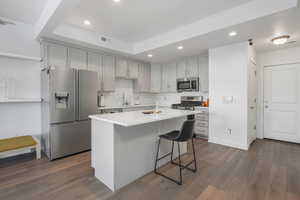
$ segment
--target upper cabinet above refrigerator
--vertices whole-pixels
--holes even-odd
[[[73,48],[69,48],[69,65],[71,68],[78,69],[87,69],[87,52],[83,50]]]
[[[47,64],[46,62],[47,67],[51,67],[53,70],[54,68],[61,69],[66,69],[67,65],[67,59],[68,49],[65,47],[60,45],[52,44],[46,44],[46,48],[45,49],[47,53],[45,54],[47,62]]]

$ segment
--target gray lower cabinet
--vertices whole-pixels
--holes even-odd
[[[107,55],[103,55],[102,60],[102,74],[103,72],[102,87],[103,91],[114,91],[115,89],[115,60],[114,56]]]
[[[204,112],[195,115],[195,124],[194,131],[196,135],[196,136],[201,137],[208,138],[209,132],[209,114],[208,110],[206,111],[202,111]]]
[[[151,87],[150,91],[153,93],[160,93],[161,91],[162,74],[162,69],[160,68],[162,68],[160,64],[151,64],[151,84],[150,88]]]
[[[146,107],[142,106],[144,107],[135,107],[127,108],[123,108],[123,112],[137,111],[148,110],[152,110],[156,107],[154,106],[144,106]]]

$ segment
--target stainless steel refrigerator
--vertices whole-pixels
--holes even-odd
[[[42,143],[43,149],[47,156],[51,160],[91,149],[91,127],[88,115],[97,113],[97,108],[98,78],[97,72],[71,69],[61,70],[43,69],[41,75],[42,112]]]

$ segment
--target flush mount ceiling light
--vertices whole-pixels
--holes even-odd
[[[148,54],[148,57],[151,58],[154,56],[152,54]]]
[[[91,22],[88,20],[84,20],[83,24],[84,22],[84,25],[91,25]]]
[[[290,37],[289,35],[284,35],[282,36],[276,37],[271,40],[273,44],[278,45],[282,45],[286,43]]]
[[[178,50],[182,50],[183,48],[183,46],[178,46],[177,48]]]
[[[120,0],[112,0],[117,3],[118,2],[120,2]]]
[[[230,35],[232,37],[237,35],[237,32],[233,31],[229,33],[229,37]]]

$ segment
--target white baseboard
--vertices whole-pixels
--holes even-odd
[[[209,138],[208,142],[216,144],[218,144],[231,147],[239,149],[248,151],[249,147],[249,145],[245,144],[236,143],[231,141],[218,138]]]

